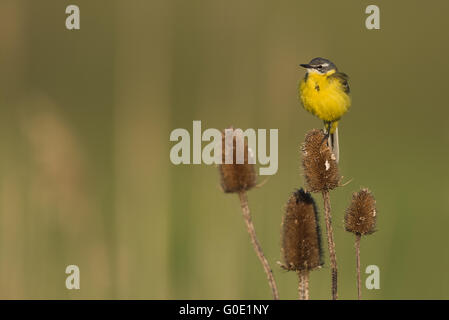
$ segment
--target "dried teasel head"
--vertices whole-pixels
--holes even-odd
[[[352,201],[349,207],[347,208],[345,218],[345,227],[346,231],[351,232],[357,235],[367,235],[375,232],[376,222],[376,202],[371,192],[367,189],[361,189],[359,192],[353,193]]]
[[[305,141],[302,146],[303,161],[302,162],[305,179],[308,191],[313,192],[319,192],[331,190],[339,186],[341,177],[340,176],[336,159],[327,143],[327,140],[322,130],[314,129],[306,133]]]
[[[290,271],[292,270],[297,271],[312,270],[323,265],[322,257],[321,238],[316,205],[310,193],[305,192],[302,188],[293,193],[287,202],[285,214],[283,218],[282,227],[282,246],[281,251],[284,262],[283,268]]]
[[[256,185],[257,179],[254,156],[252,152],[244,138],[242,131],[238,129],[234,130],[228,127],[222,135],[222,164],[219,165],[219,170],[221,177],[221,185],[225,193],[237,193],[249,190]],[[239,154],[242,161],[237,161]],[[232,163],[225,163],[231,160]]]

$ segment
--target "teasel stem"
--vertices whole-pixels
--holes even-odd
[[[299,300],[309,300],[309,271],[307,270],[303,270],[296,272],[298,273],[299,283],[298,288]]]
[[[361,236],[360,234],[356,234],[355,242],[356,256],[356,262],[357,278],[358,298],[358,300],[361,300],[361,279],[360,260],[360,244]]]
[[[324,204],[325,218],[327,234],[328,245],[330,258],[331,271],[332,281],[332,300],[338,300],[337,287],[337,262],[335,248],[335,243],[333,237],[333,232],[331,218],[331,211],[329,191],[325,190],[322,193]]]
[[[357,287],[358,299],[361,300],[361,293],[362,289],[361,280],[360,251],[360,245],[361,237],[364,236],[369,235],[375,232],[377,211],[376,206],[376,201],[372,193],[368,189],[364,188],[357,192],[353,193],[352,199],[350,205],[346,210],[345,219],[345,230],[356,235],[355,241],[356,261]]]
[[[258,241],[253,223],[251,218],[246,191],[239,191],[239,197],[243,215],[246,224],[247,230],[249,234],[255,251],[263,267],[267,277],[268,283],[271,289],[274,300],[278,300],[279,298],[278,290],[276,284],[272,271],[266,258],[264,254],[261,246]]]

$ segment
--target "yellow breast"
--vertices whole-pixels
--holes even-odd
[[[306,79],[301,81],[299,87],[299,97],[305,109],[324,121],[337,121],[346,113],[350,106],[351,102],[349,95],[345,92],[342,83],[337,79],[327,77],[329,76],[316,73],[309,73]]]

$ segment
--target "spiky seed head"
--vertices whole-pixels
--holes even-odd
[[[284,262],[283,268],[290,271],[292,270],[297,271],[312,270],[323,265],[322,257],[321,238],[316,205],[310,193],[305,192],[303,189],[299,189],[291,195],[286,206],[285,214],[283,218],[282,227],[282,246],[281,251]]]
[[[357,235],[367,235],[375,232],[377,211],[376,208],[376,202],[374,197],[371,192],[367,189],[361,189],[360,191],[353,194],[352,200],[350,206],[347,208],[345,216],[345,227],[346,231],[351,232]]]
[[[314,129],[306,133],[305,141],[302,146],[302,151],[303,159],[302,163],[305,180],[308,191],[313,192],[319,192],[331,190],[339,186],[341,177],[340,176],[336,159],[329,146],[322,130]]]
[[[236,193],[249,190],[255,186],[257,182],[257,175],[255,165],[251,163],[250,159],[253,159],[253,154],[240,130],[234,130],[232,138],[230,135],[227,140],[225,132],[222,133],[222,164],[219,165],[219,170],[221,177],[221,185],[225,193]],[[238,147],[243,146],[243,163],[238,165],[237,161]],[[226,164],[226,154],[233,160],[231,164]],[[231,152],[232,158],[230,155]]]

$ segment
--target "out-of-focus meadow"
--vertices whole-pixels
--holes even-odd
[[[303,185],[298,148],[308,130],[322,124],[302,109],[297,100],[296,83],[305,73],[297,66],[316,56],[328,57],[349,75],[354,107],[340,122],[341,172],[349,183],[331,194],[339,272],[339,296],[344,299],[356,298],[354,237],[343,230],[343,215],[353,192],[364,186],[373,190],[378,202],[378,232],[362,240],[362,268],[375,263],[381,270],[381,290],[363,290],[365,299],[449,299],[449,255],[448,251],[449,201],[448,59],[449,43],[443,38],[449,28],[449,1],[393,1],[376,1],[381,11],[381,31],[366,30],[364,9],[373,1],[219,1],[191,0],[75,1],[81,10],[81,31],[65,30],[65,9],[72,1],[1,0],[0,5],[0,298],[145,298],[270,299],[270,289],[246,233],[237,197],[220,192],[217,168],[204,165],[174,166],[169,159],[169,133],[176,128],[192,129],[192,120],[201,120],[204,128],[279,128],[279,171],[262,186],[248,193],[258,236],[278,281],[281,298],[294,299],[297,293],[296,274],[283,272],[275,263],[280,259],[280,226],[284,205],[293,190]],[[330,299],[330,272],[327,254],[324,268],[311,274],[311,299]],[[65,289],[65,267],[71,263],[81,267],[81,291]]]

